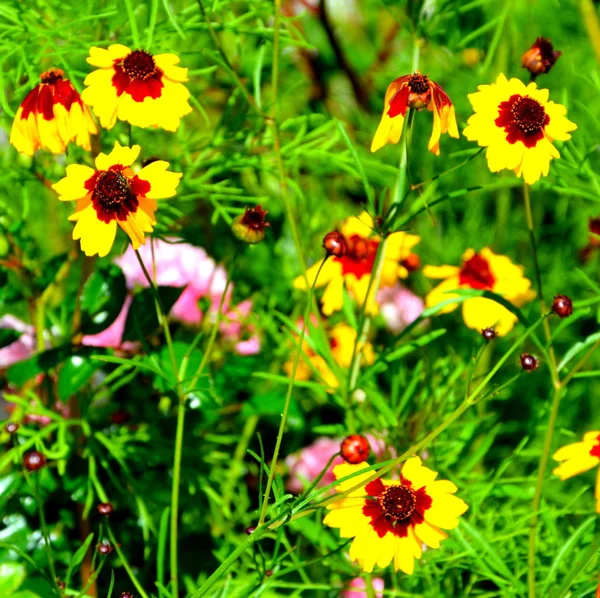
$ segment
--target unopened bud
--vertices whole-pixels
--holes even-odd
[[[538,37],[533,45],[522,55],[521,60],[523,67],[527,69],[532,75],[532,79],[541,74],[548,73],[551,69],[562,52],[554,50],[553,46],[550,40],[542,37]]]
[[[561,318],[563,318],[571,316],[573,312],[573,305],[572,301],[568,296],[564,295],[555,296],[552,304],[552,308],[553,312]]]
[[[368,441],[364,436],[357,434],[346,437],[341,444],[341,456],[347,463],[354,464],[358,464],[366,461],[370,453],[370,446]]]
[[[539,360],[535,356],[525,353],[527,354],[521,354],[520,359],[521,364],[522,368],[526,371],[533,371],[539,367]]]
[[[46,464],[46,460],[45,456],[41,453],[37,451],[30,451],[24,455],[23,462],[25,468],[30,472],[36,471],[42,469]]]
[[[492,327],[487,327],[489,328],[482,329],[481,333],[483,337],[486,341],[490,341],[496,338],[497,334],[496,330]]]
[[[235,236],[242,241],[249,244],[256,244],[261,242],[265,236],[265,228],[271,225],[264,220],[267,213],[259,204],[253,208],[246,207],[245,213],[238,216],[234,219],[231,229]]]
[[[322,247],[330,254],[336,257],[342,257],[348,252],[348,244],[345,237],[341,232],[333,231],[324,236]]]

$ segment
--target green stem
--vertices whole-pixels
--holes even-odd
[[[291,401],[298,364],[303,348],[304,339],[310,317],[310,313],[312,306],[312,300],[315,287],[320,274],[329,256],[329,253],[323,260],[317,272],[314,280],[309,290],[304,316],[303,324],[301,330],[285,400],[281,419],[268,477],[264,496],[259,518],[259,526],[263,525],[267,512],[271,490],[276,470],[279,453],[283,436],[287,422],[289,408]]]
[[[147,594],[136,578],[130,565],[128,560],[122,550],[110,527],[107,524],[107,532],[110,540],[111,546],[117,553],[122,563],[123,567],[127,573],[131,581],[142,598],[149,598]]]
[[[58,596],[61,596],[61,592],[58,585],[54,560],[51,546],[49,529],[46,521],[44,508],[41,497],[40,480],[40,472],[36,472],[33,474],[34,478],[34,488],[35,498],[38,509],[41,529],[44,540],[44,549],[46,553],[51,576],[54,589]]]

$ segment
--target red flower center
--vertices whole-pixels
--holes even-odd
[[[153,56],[147,52],[142,50],[135,50],[128,55],[123,61],[122,65],[123,69],[130,79],[139,79],[144,81],[156,73],[156,65]]]
[[[348,252],[343,256],[333,258],[338,262],[342,264],[342,275],[354,274],[358,280],[372,272],[374,262],[379,241],[365,238],[358,235],[352,235],[347,239],[348,243]]]
[[[508,101],[502,102],[499,106],[499,114],[494,123],[503,128],[507,134],[507,141],[512,144],[521,141],[527,148],[535,147],[538,141],[544,138],[544,127],[550,122],[550,118],[546,113],[544,107],[537,101],[532,98],[515,94]]]
[[[379,503],[386,519],[396,521],[400,521],[405,520],[411,516],[414,512],[416,507],[416,494],[408,487],[401,484],[389,486],[382,495],[378,497]]]
[[[429,80],[427,76],[419,73],[416,73],[411,76],[409,80],[408,85],[413,93],[420,94],[424,94],[428,92],[430,88]]]
[[[64,74],[63,70],[54,68],[42,73],[40,77],[41,82],[45,84],[53,84],[58,81],[63,80]]]
[[[596,443],[592,448],[590,451],[590,455],[596,457],[600,458],[600,435],[598,435],[596,439]]]
[[[122,172],[122,167],[116,166],[106,171],[98,171],[86,182],[85,186],[91,193],[91,200],[99,219],[107,224],[116,219],[124,222],[130,213],[136,212],[139,204],[139,200],[133,187],[132,182],[143,183],[149,188],[149,184],[145,181],[141,181],[136,177],[131,182]]]
[[[495,278],[491,271],[488,260],[483,257],[477,252],[472,257],[464,262],[459,273],[459,284],[466,285],[474,289],[491,290],[495,283]]]
[[[245,212],[240,222],[253,231],[263,232],[266,227],[270,226],[270,224],[266,222],[265,217],[268,212],[259,205],[252,208],[246,207]]]

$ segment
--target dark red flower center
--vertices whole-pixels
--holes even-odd
[[[427,93],[430,89],[430,85],[429,80],[427,76],[419,73],[414,73],[410,78],[408,84],[409,87],[412,92],[418,94],[423,94]]]
[[[342,275],[354,274],[358,280],[363,276],[371,273],[373,268],[374,262],[379,241],[371,239],[367,239],[358,235],[352,235],[347,239],[348,245],[348,250],[344,256],[333,258],[338,262],[342,264]]]
[[[590,451],[590,455],[596,457],[600,458],[600,435],[598,435],[596,439],[596,443],[592,448]]]
[[[382,510],[386,519],[394,521],[400,521],[405,520],[411,516],[414,512],[416,507],[416,493],[407,486],[401,484],[389,486],[378,499]]]
[[[474,289],[491,290],[495,283],[495,278],[490,268],[488,260],[483,257],[477,252],[472,257],[464,262],[459,273],[459,284],[466,285]]]
[[[499,114],[494,123],[503,128],[507,134],[507,141],[512,144],[518,141],[523,142],[526,147],[535,147],[538,141],[544,138],[544,127],[550,122],[550,118],[546,113],[544,108],[539,102],[528,96],[522,96],[515,93],[508,101],[502,102],[499,106]]]
[[[63,80],[64,76],[64,72],[60,69],[54,68],[40,74],[40,78],[41,82],[45,84],[53,84],[58,81]]]
[[[265,227],[270,226],[270,224],[266,222],[265,218],[268,211],[265,210],[259,205],[252,208],[246,206],[245,212],[240,222],[251,230],[260,232],[264,231]]]
[[[122,172],[122,167],[117,165],[106,171],[99,171],[86,182],[85,186],[91,193],[91,200],[99,219],[104,222],[108,223],[116,219],[124,222],[129,214],[137,211],[139,202],[134,185],[141,187],[145,184],[145,192],[149,191],[149,184],[145,181],[135,178],[130,181]]]
[[[124,72],[128,75],[130,79],[138,79],[144,81],[156,73],[156,65],[153,56],[147,52],[142,50],[136,50],[132,52],[123,60],[122,65]]]

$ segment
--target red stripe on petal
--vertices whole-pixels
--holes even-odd
[[[365,491],[369,496],[376,497],[382,494],[385,490],[385,486],[380,478],[378,478],[365,486]]]
[[[145,196],[151,190],[151,186],[149,182],[143,179],[140,179],[136,174],[130,181],[131,190],[133,191],[135,195],[140,196]]]
[[[590,455],[596,457],[600,458],[600,435],[598,435],[596,439],[597,443],[590,451]]]
[[[52,86],[54,94],[54,104],[61,103],[68,112],[73,104],[74,103],[78,103],[82,106],[82,102],[78,93],[69,80],[57,80]]]
[[[27,119],[32,112],[37,114],[38,97],[41,85],[36,85],[27,95],[23,101],[21,105],[22,108],[21,119]]]
[[[392,118],[399,115],[405,116],[408,105],[408,100],[410,93],[410,88],[406,85],[398,91],[392,98],[390,102],[390,106],[388,110],[387,115]]]
[[[50,86],[44,84],[40,86],[38,98],[37,113],[42,114],[44,119],[48,121],[54,119],[54,103],[53,94]]]

